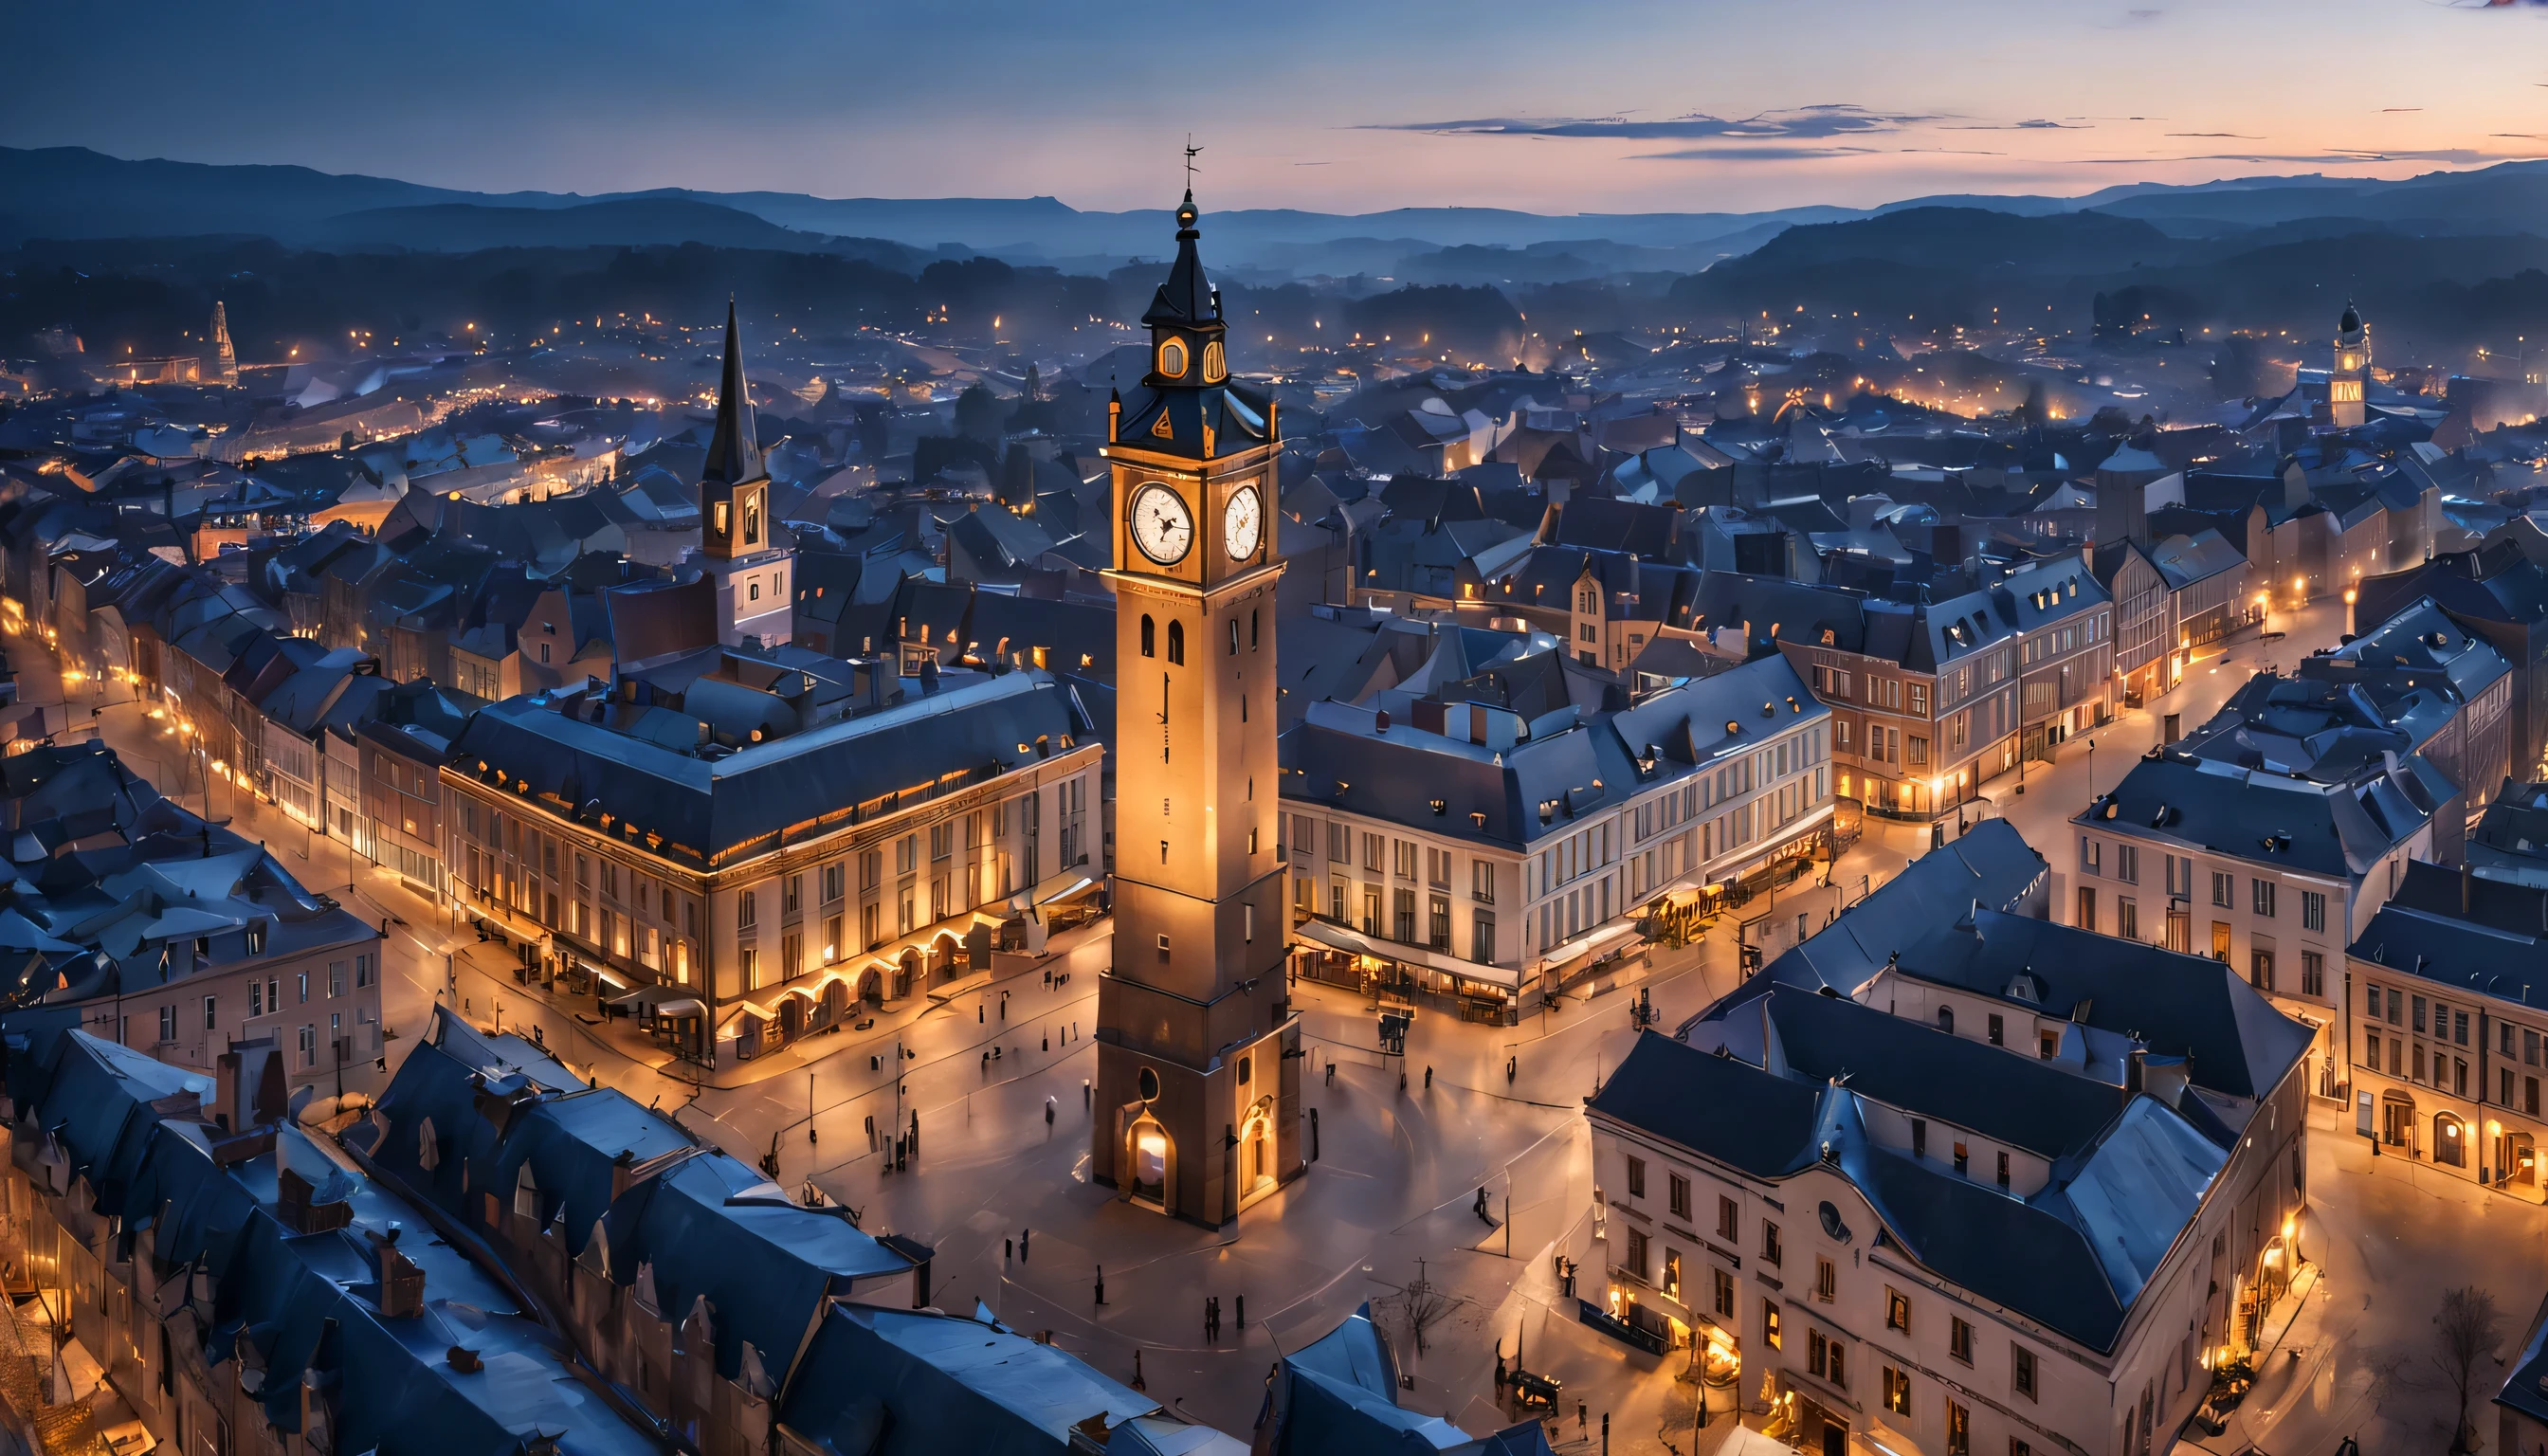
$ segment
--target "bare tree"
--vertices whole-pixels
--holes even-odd
[[[1424,1270],[1424,1261],[1419,1260],[1419,1277],[1407,1286],[1402,1297],[1404,1315],[1412,1346],[1419,1356],[1428,1350],[1427,1332],[1449,1314],[1455,1302],[1432,1285]]]
[[[2476,1432],[2468,1410],[2482,1364],[2494,1359],[2502,1342],[2502,1318],[2491,1293],[2471,1286],[2445,1290],[2434,1322],[2436,1329],[2435,1347],[2429,1357],[2457,1396],[2452,1453],[2473,1452]]]

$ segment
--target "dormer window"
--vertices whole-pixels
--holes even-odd
[[[266,941],[266,924],[262,921],[254,921],[245,926],[245,948],[248,955],[264,955]]]
[[[1188,366],[1188,356],[1186,347],[1182,339],[1170,338],[1160,342],[1157,355],[1157,370],[1162,377],[1172,379],[1181,378],[1186,374]]]

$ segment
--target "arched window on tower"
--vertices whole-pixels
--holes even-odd
[[[1142,656],[1147,658],[1156,656],[1154,621],[1150,615],[1144,614],[1140,617],[1139,634],[1139,649]]]
[[[1167,661],[1175,665],[1183,665],[1185,658],[1185,637],[1183,623],[1172,619],[1167,628]]]
[[[744,509],[744,541],[746,545],[758,545],[761,539],[761,505],[758,499],[748,500]]]

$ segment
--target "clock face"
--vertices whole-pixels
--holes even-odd
[[[1168,486],[1155,483],[1141,485],[1130,500],[1132,537],[1138,551],[1159,566],[1172,566],[1186,558],[1194,539],[1194,522],[1185,500]]]
[[[1244,561],[1254,554],[1260,540],[1262,526],[1261,501],[1255,486],[1241,487],[1229,498],[1225,510],[1224,535],[1227,552],[1232,561]]]

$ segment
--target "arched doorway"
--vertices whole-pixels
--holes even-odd
[[[2524,1188],[2537,1185],[2536,1156],[2533,1138],[2529,1133],[2512,1132],[2500,1134],[2496,1140],[2494,1175],[2498,1182],[2507,1182]]]
[[[1175,1213],[1173,1191],[1176,1179],[1176,1146],[1164,1126],[1151,1114],[1145,1104],[1137,1104],[1127,1119],[1121,1157],[1121,1184],[1127,1199],[1152,1207],[1162,1214]]]
[[[2393,1090],[2385,1090],[2381,1100],[2382,1124],[2381,1140],[2393,1146],[2412,1147],[2416,1138],[2416,1114],[2414,1101],[2412,1095]]]
[[[807,1002],[803,996],[791,992],[781,997],[777,1009],[777,1025],[782,1043],[793,1041],[805,1032]]]
[[[892,995],[894,999],[901,999],[909,996],[915,975],[920,972],[923,956],[917,948],[904,950],[898,960],[893,980]]]
[[[858,993],[860,999],[871,1006],[880,1006],[883,996],[883,978],[877,969],[871,965],[861,972]]]
[[[2466,1124],[2456,1115],[2446,1111],[2434,1115],[2434,1136],[2433,1158],[2436,1165],[2463,1167],[2468,1164]]]
[[[1238,1135],[1235,1172],[1241,1206],[1272,1191],[1280,1182],[1279,1147],[1275,1134],[1272,1097],[1259,1098],[1251,1107]]]
[[[845,1018],[849,997],[849,987],[845,980],[835,977],[827,981],[823,989],[817,1019],[819,1025],[838,1026]]]
[[[952,976],[963,968],[962,946],[953,934],[943,933],[934,942],[931,949],[931,968],[941,976]]]

